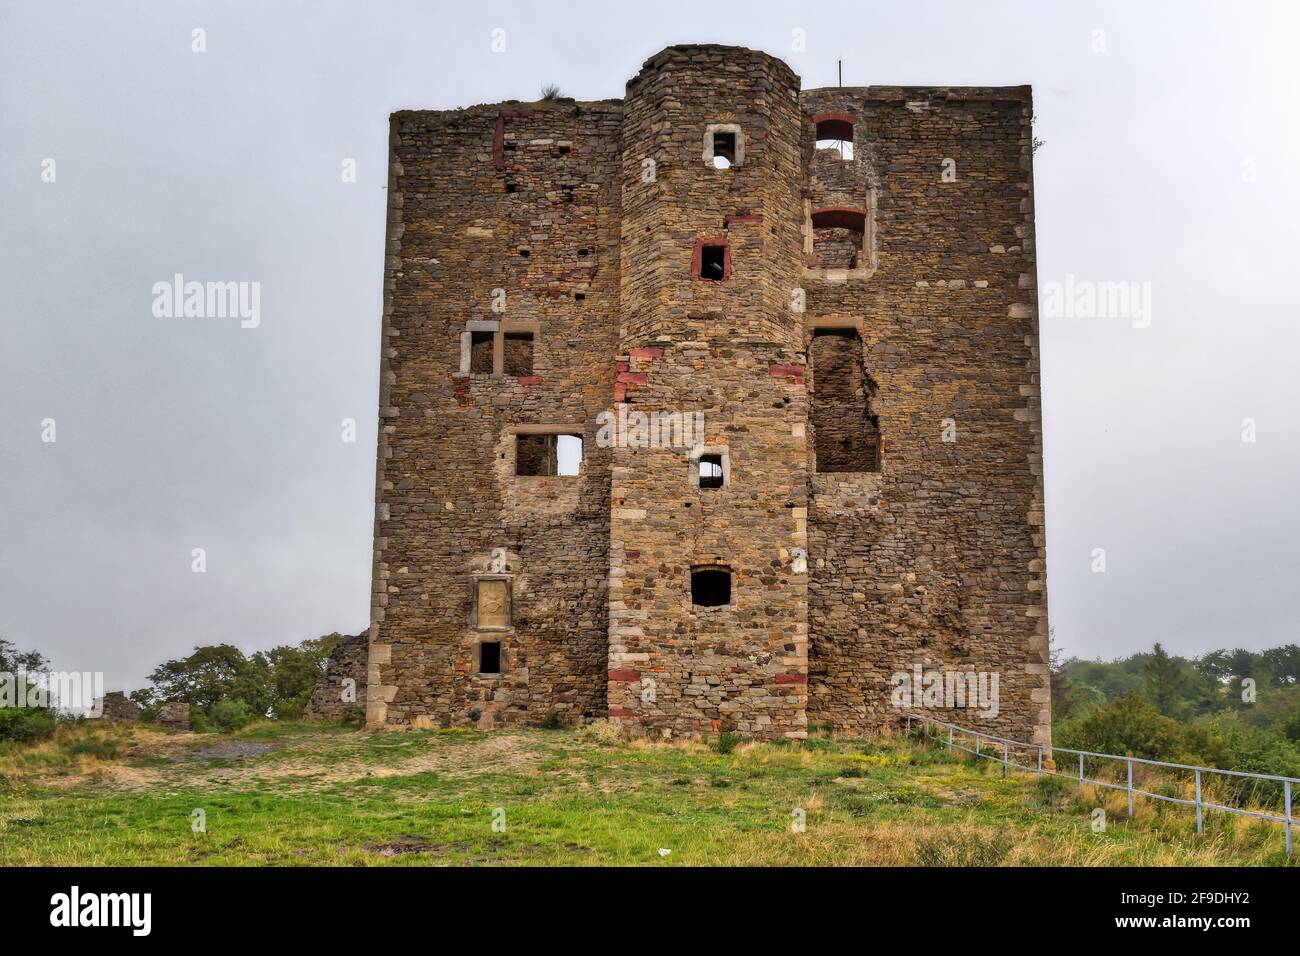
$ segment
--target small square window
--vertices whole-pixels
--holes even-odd
[[[698,487],[702,489],[714,489],[723,487],[724,481],[724,475],[721,455],[710,454],[701,456],[699,460],[699,478]]]
[[[492,374],[494,370],[494,343],[495,333],[488,331],[471,331],[470,360],[469,372],[480,374]]]
[[[516,474],[520,476],[552,476],[556,474],[555,435],[520,434],[516,438]]]
[[[717,169],[724,169],[745,165],[745,144],[741,126],[735,123],[708,123],[704,127],[702,158],[706,166]]]
[[[483,674],[501,674],[501,643],[494,641],[484,641],[479,644],[479,662],[478,673]]]
[[[701,265],[700,278],[720,282],[726,278],[725,269],[726,247],[722,245],[704,245],[701,251]]]
[[[731,574],[728,569],[718,567],[694,568],[691,573],[691,587],[692,603],[697,606],[710,607],[729,605],[731,601]]]
[[[511,332],[504,335],[503,352],[503,373],[510,376],[528,376],[533,374],[534,341],[533,332]]]

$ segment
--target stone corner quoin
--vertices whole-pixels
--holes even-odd
[[[372,607],[365,695],[370,726],[504,726],[605,719],[664,738],[725,732],[766,739],[804,737],[812,724],[860,734],[899,726],[892,675],[930,670],[998,676],[996,715],[969,707],[926,710],[935,717],[1024,740],[1050,744],[1046,573],[1032,174],[1032,105],[1028,88],[869,87],[804,90],[784,61],[740,47],[672,46],[646,61],[620,101],[512,103],[392,115]]]

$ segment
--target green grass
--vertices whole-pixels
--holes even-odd
[[[866,740],[815,738],[804,743],[754,744],[712,740],[678,744],[601,742],[591,731],[552,730],[365,732],[342,727],[263,723],[234,735],[166,734],[150,728],[65,728],[43,745],[0,748],[0,865],[463,865],[467,864],[542,865],[1284,865],[1280,827],[1207,812],[1207,833],[1198,839],[1190,812],[1141,803],[1136,821],[1126,820],[1122,794],[1084,792],[1056,778],[1038,784],[1030,773],[1002,779],[1000,766],[952,756],[922,743],[895,737]],[[1093,833],[1091,811],[1105,805],[1110,822],[1104,833]],[[194,810],[202,810],[207,832],[193,832]],[[807,829],[795,830],[799,810]]]

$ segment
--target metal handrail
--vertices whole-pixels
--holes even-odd
[[[1081,787],[1087,784],[1126,792],[1129,818],[1134,816],[1134,796],[1141,796],[1196,808],[1196,833],[1203,833],[1203,812],[1207,808],[1284,824],[1287,857],[1293,856],[1293,826],[1300,821],[1293,815],[1292,804],[1293,784],[1300,784],[1300,778],[1221,769],[1094,752],[1025,742],[986,733],[926,716],[910,714],[906,715],[907,733],[911,733],[913,720],[923,721],[923,732],[928,739],[934,739],[930,733],[931,725],[948,729],[947,744],[950,752],[955,748],[985,759],[997,760],[1002,763],[1004,778],[1012,767],[1035,773],[1040,780],[1044,773],[1077,780]],[[1203,799],[1202,775],[1207,774],[1272,781],[1283,783],[1285,815],[1217,804]],[[1133,768],[1135,763],[1195,772],[1195,799],[1173,797],[1135,788],[1133,784]],[[1127,783],[1123,785],[1086,777],[1084,762],[1085,757],[1124,761],[1127,766]],[[1079,755],[1078,773],[1061,773],[1043,766],[1044,751]],[[1037,752],[1037,766],[1032,766],[1009,759],[1011,746]],[[975,749],[967,748],[953,738],[956,732],[975,736]],[[982,752],[980,746],[983,740],[1002,744],[1002,754]]]

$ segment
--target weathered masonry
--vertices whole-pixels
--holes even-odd
[[[759,52],[724,46],[678,46],[650,58],[619,101],[551,100],[392,115],[368,716],[371,726],[572,723],[600,717],[662,736],[726,731],[761,737],[802,737],[811,723],[859,733],[899,724],[894,676],[922,671],[997,676],[996,715],[939,701],[949,718],[1048,743],[1047,614],[1029,89],[871,87],[804,90],[784,62]]]

